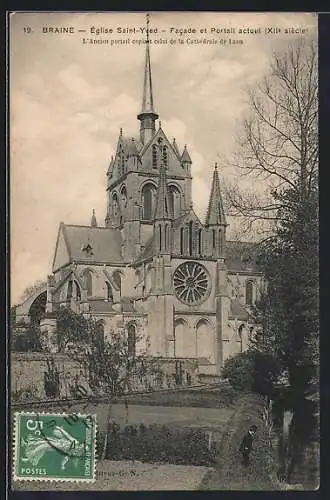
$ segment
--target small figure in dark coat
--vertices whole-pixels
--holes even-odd
[[[252,425],[249,430],[244,436],[240,445],[239,451],[241,452],[242,456],[242,461],[243,465],[247,466],[249,463],[249,456],[252,449],[252,445],[253,439],[257,429],[257,425]]]

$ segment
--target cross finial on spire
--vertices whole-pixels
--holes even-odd
[[[145,57],[144,78],[143,89],[142,108],[138,118],[141,122],[140,131],[141,141],[143,144],[149,140],[153,136],[155,132],[155,121],[158,117],[158,113],[155,113],[153,101],[152,79],[151,74],[150,51],[150,47],[149,32],[150,34],[149,23],[150,23],[149,14],[146,14],[146,52]]]

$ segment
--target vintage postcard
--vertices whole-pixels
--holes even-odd
[[[9,49],[11,276],[10,338],[11,353],[12,487],[16,490],[315,490],[319,484],[318,147],[318,16],[310,13],[128,12],[12,12],[8,24]]]

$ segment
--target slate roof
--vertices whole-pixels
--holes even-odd
[[[142,145],[138,139],[132,138],[121,137],[120,139],[120,143],[122,147],[124,152],[129,156],[137,156],[139,155],[139,151],[142,149]]]
[[[253,273],[260,272],[256,262],[256,257],[255,244],[250,242],[230,241],[226,241],[226,264],[229,271],[236,272],[244,271]],[[153,237],[150,237],[146,244],[144,249],[136,261],[136,263],[147,259],[154,255],[153,248]],[[179,227],[190,214],[190,211],[179,218],[173,221],[173,227]],[[197,220],[199,221],[198,217],[196,216]]]
[[[88,262],[99,262],[119,264],[123,263],[121,252],[121,235],[119,230],[111,228],[106,228],[72,225],[67,225],[63,224],[62,228],[67,245],[71,261],[76,260]],[[89,244],[91,248],[91,254],[86,253],[82,248]]]
[[[145,260],[154,255],[153,240],[153,236],[151,236],[147,242],[146,242],[144,250],[143,250],[138,258],[137,257],[136,263]]]
[[[192,220],[193,220],[198,223],[202,228],[203,226],[203,225],[199,218],[196,214],[192,207],[191,209],[190,207],[189,211],[188,211],[173,221],[173,227],[176,228],[180,227],[183,223],[184,224],[187,219]]]

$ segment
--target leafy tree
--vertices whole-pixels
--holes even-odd
[[[12,350],[18,352],[42,352],[43,348],[41,340],[41,334],[39,325],[33,324],[17,324],[12,326],[11,333],[11,342]],[[18,327],[23,327],[24,330],[23,333],[19,333],[14,329]]]
[[[90,335],[89,331],[93,329],[97,328],[101,325],[95,321],[94,318],[87,318],[82,314],[78,314],[67,307],[60,307],[54,314],[54,316],[57,321],[57,339],[59,351],[65,351],[69,343],[87,342]]]
[[[64,309],[57,313],[59,342],[61,346],[66,346],[66,351],[69,355],[80,367],[81,371],[86,377],[90,392],[96,397],[106,398],[108,403],[107,424],[103,447],[102,456],[104,458],[107,450],[109,434],[111,430],[112,406],[114,399],[121,395],[125,397],[126,419],[128,414],[128,403],[125,395],[132,390],[132,379],[139,379],[141,383],[158,370],[157,364],[144,354],[137,354],[123,333],[111,331],[105,336],[103,321],[97,319],[90,315],[86,316]]]
[[[301,423],[301,408],[311,385],[318,380],[319,353],[318,236],[318,81],[316,44],[312,41],[299,41],[290,45],[287,51],[274,54],[269,74],[259,86],[250,92],[250,112],[244,123],[240,151],[240,168],[257,182],[261,180],[265,187],[263,193],[251,190],[244,192],[237,186],[227,186],[226,195],[233,213],[247,221],[250,230],[259,222],[267,223],[267,229],[259,246],[259,265],[265,274],[267,289],[252,313],[260,328],[252,342],[254,351],[271,352],[286,374],[291,396],[291,407],[294,413],[290,433],[296,444],[303,441],[303,436],[297,437],[304,427]],[[295,456],[295,443],[291,444],[291,455]]]
[[[237,390],[245,390],[255,392],[265,396],[271,397],[274,392],[274,385],[280,372],[280,367],[274,357],[270,354],[249,350],[229,358],[225,361],[222,373],[223,378],[228,380],[232,387]]]

